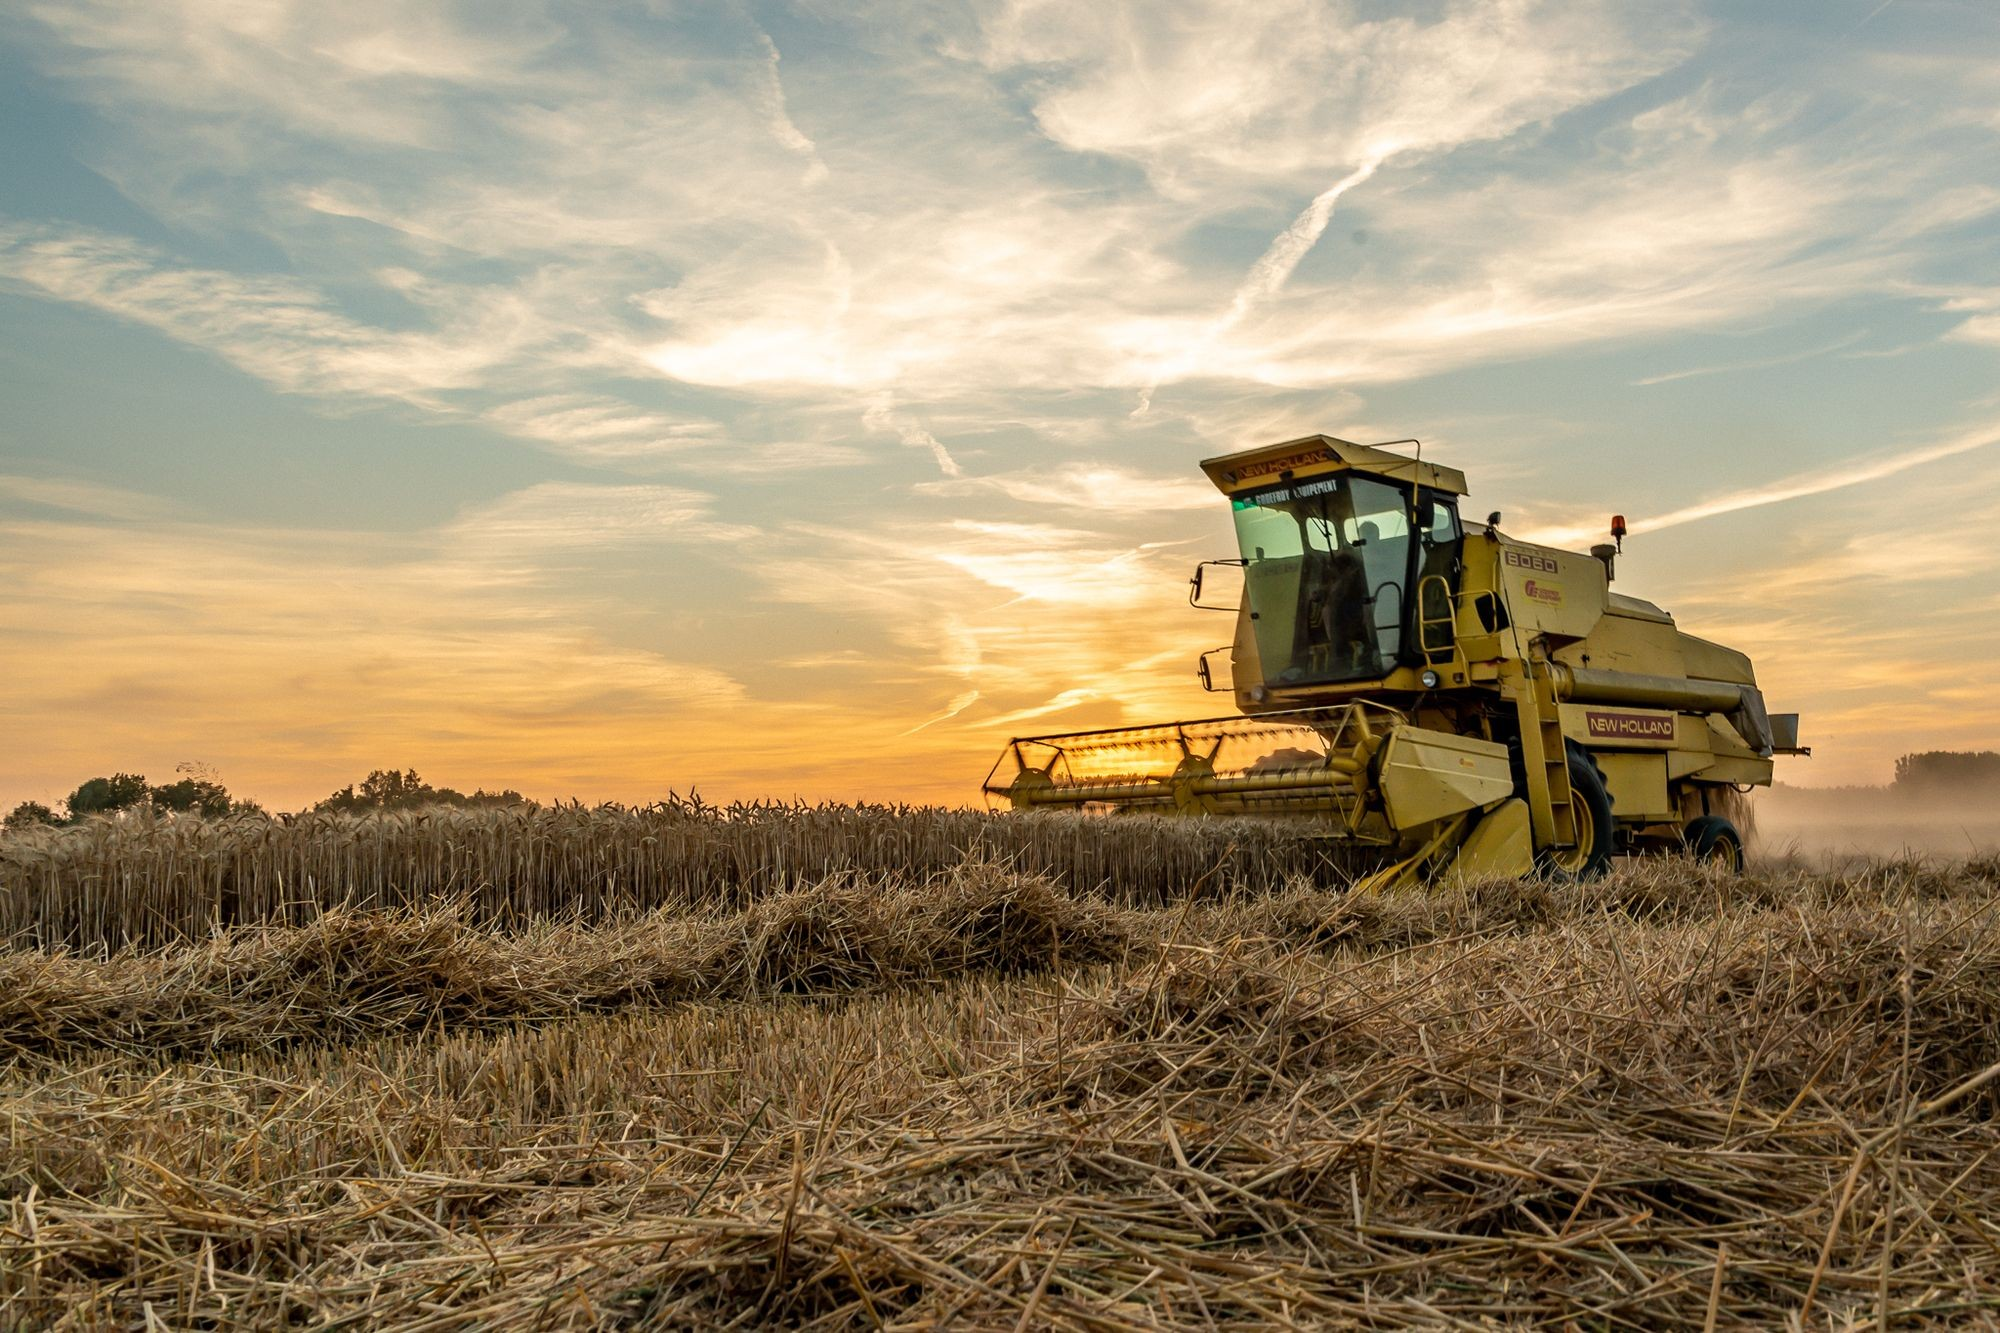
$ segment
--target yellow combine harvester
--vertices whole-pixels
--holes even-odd
[[[1377,447],[1317,435],[1208,460],[1201,467],[1232,503],[1241,556],[1198,566],[1190,600],[1201,607],[1204,578],[1219,565],[1242,570],[1230,669],[1238,717],[1013,740],[984,786],[1017,809],[1065,808],[1179,814],[1277,815],[1321,820],[1331,835],[1376,852],[1369,888],[1442,875],[1599,874],[1614,853],[1686,848],[1740,870],[1743,838],[1728,816],[1735,794],[1771,782],[1774,754],[1799,754],[1796,715],[1768,715],[1746,655],[1685,633],[1656,605],[1609,590],[1625,524],[1587,555],[1516,541],[1499,532],[1499,514],[1468,532],[1458,510],[1467,487],[1462,472]],[[1198,670],[1205,686],[1217,690],[1206,655]]]

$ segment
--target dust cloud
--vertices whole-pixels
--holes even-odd
[[[1889,787],[1802,788],[1775,786],[1752,796],[1751,853],[1764,858],[1792,858],[1814,863],[1850,861],[1870,857],[1918,855],[1954,858],[2000,851],[2000,789],[1981,785],[1946,794],[1935,791],[1918,794]]]

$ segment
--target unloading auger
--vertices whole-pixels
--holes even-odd
[[[1431,878],[1555,873],[1585,878],[1602,873],[1613,854],[1682,848],[1740,870],[1744,840],[1731,815],[1737,793],[1771,782],[1774,754],[1809,754],[1797,741],[1797,714],[1768,715],[1746,655],[1682,632],[1660,607],[1609,590],[1626,525],[1613,519],[1613,540],[1584,555],[1505,538],[1494,513],[1481,530],[1465,531],[1457,507],[1467,488],[1462,472],[1377,447],[1318,435],[1208,460],[1201,467],[1232,503],[1240,555],[1197,566],[1189,601],[1207,610],[1203,582],[1217,567],[1241,570],[1234,641],[1197,664],[1204,687],[1219,691],[1209,659],[1228,650],[1237,717],[1014,739],[994,766],[984,790],[1015,808],[1300,818],[1372,855],[1367,889]]]

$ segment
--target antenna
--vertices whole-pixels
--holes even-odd
[[[1365,447],[1384,449],[1397,445],[1408,444],[1415,446],[1412,474],[1413,485],[1412,500],[1412,515],[1414,516],[1416,503],[1421,497],[1422,482],[1421,463],[1422,441],[1414,437],[1374,443]]]

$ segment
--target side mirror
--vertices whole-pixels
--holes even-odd
[[[1189,604],[1198,609],[1232,611],[1237,610],[1237,601],[1231,601],[1226,604],[1205,603],[1201,599],[1204,591],[1206,570],[1212,566],[1247,567],[1247,561],[1237,558],[1205,561],[1199,563],[1190,581]]]
[[[1415,508],[1415,526],[1419,535],[1428,535],[1436,520],[1436,504],[1432,497],[1425,495],[1418,498]]]
[[[1207,650],[1197,658],[1197,677],[1206,692],[1219,692],[1231,687],[1218,686],[1214,680],[1214,670],[1210,664],[1210,659],[1219,653],[1232,651],[1231,644]]]

